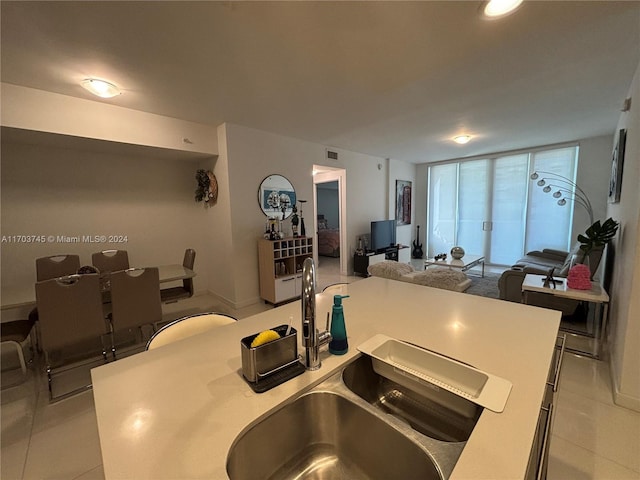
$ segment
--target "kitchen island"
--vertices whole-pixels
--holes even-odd
[[[226,456],[236,437],[249,425],[274,410],[284,402],[324,380],[358,355],[357,346],[379,333],[411,342],[461,361],[511,382],[513,386],[503,413],[483,411],[451,475],[450,479],[524,479],[560,322],[560,312],[374,277],[348,285],[349,298],[343,301],[350,350],[345,356],[332,356],[325,348],[321,351],[322,367],[317,371],[309,371],[265,393],[255,394],[242,378],[240,338],[289,322],[289,315],[294,317],[294,327],[300,330],[300,301],[291,303],[164,347],[132,356],[92,370],[93,386],[105,477],[109,479],[226,479]],[[333,299],[331,294],[318,294],[317,299],[318,326],[323,327]]]

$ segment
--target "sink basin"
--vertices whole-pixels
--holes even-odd
[[[441,480],[443,477],[426,451],[384,420],[341,395],[329,391],[319,390],[302,395],[241,433],[230,450],[227,461],[227,472],[232,480],[254,480],[258,478],[271,480],[298,479],[375,479],[386,480],[394,478],[408,479],[413,478]]]
[[[396,375],[397,382],[379,375],[374,369],[371,356],[363,355],[344,369],[342,379],[347,388],[373,406],[406,422],[415,430],[432,438],[446,442],[464,442],[468,439],[483,409],[473,402],[433,385],[431,386],[401,375]]]

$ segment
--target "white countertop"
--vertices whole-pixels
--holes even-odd
[[[287,322],[290,315],[294,315],[294,326],[300,331],[300,302],[295,302],[149,352],[144,352],[92,370],[94,395],[106,479],[190,479],[195,478],[226,479],[226,455],[234,440],[243,429],[291,397],[326,378],[359,353],[355,347],[378,333],[414,343],[455,358],[510,381],[514,385],[502,414],[484,410],[452,474],[451,479],[512,479],[524,477],[560,321],[560,312],[374,277],[348,285],[349,298],[343,301],[350,350],[345,356],[334,356],[322,350],[322,369],[305,373],[263,394],[255,394],[241,377],[240,338]],[[332,295],[320,294],[317,300],[318,327],[323,327],[332,303]]]

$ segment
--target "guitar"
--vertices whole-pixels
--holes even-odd
[[[423,257],[422,243],[418,243],[419,239],[419,224],[417,227],[417,234],[416,238],[417,239],[412,242],[413,247],[412,254],[412,258],[417,259],[419,259]]]

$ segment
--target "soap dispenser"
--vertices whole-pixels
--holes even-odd
[[[332,339],[329,344],[329,352],[335,355],[342,355],[348,352],[348,345],[347,336],[342,303],[342,298],[348,298],[348,295],[344,296],[340,295],[334,295],[334,303],[332,313],[330,332],[331,333]]]

